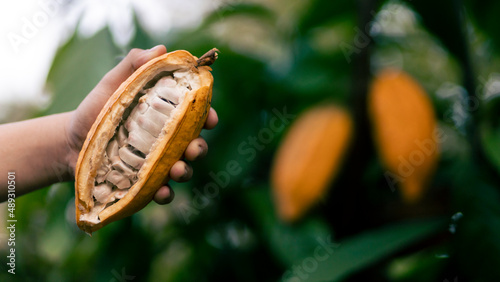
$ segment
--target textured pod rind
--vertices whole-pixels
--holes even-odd
[[[325,195],[331,183],[339,171],[346,151],[350,142],[352,131],[352,119],[347,111],[332,104],[313,107],[302,114],[294,121],[277,151],[271,173],[271,177],[274,200],[278,215],[281,220],[287,222],[293,222],[298,220]]]
[[[140,210],[150,202],[158,189],[169,180],[169,172],[174,163],[180,159],[188,145],[192,140],[199,136],[207,117],[210,107],[212,94],[213,78],[210,72],[211,67],[198,65],[196,57],[192,56],[189,52],[180,50],[168,53],[158,57],[146,63],[133,73],[115,92],[108,100],[90,130],[80,153],[75,172],[75,193],[76,219],[78,227],[86,232],[91,233],[114,221],[127,217]],[[96,224],[86,221],[80,220],[82,213],[88,213],[93,206],[92,191],[97,171],[104,158],[104,152],[109,141],[113,136],[117,127],[121,120],[126,108],[131,104],[136,94],[150,81],[163,71],[183,70],[190,71],[199,78],[200,88],[188,92],[177,110],[181,111],[174,120],[169,121],[163,128],[163,133],[154,144],[138,174],[138,180],[132,186],[124,197],[98,214],[100,222]]]

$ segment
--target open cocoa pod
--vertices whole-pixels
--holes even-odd
[[[169,172],[174,163],[181,158],[190,141],[198,137],[206,120],[211,103],[213,79],[209,65],[213,63],[217,57],[217,49],[212,49],[199,59],[184,50],[167,53],[148,62],[135,71],[115,92],[106,103],[90,130],[80,153],[75,172],[75,192],[76,220],[78,227],[89,234],[112,222],[131,215],[146,206],[152,199],[156,191],[169,180]]]

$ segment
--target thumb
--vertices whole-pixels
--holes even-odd
[[[118,88],[120,84],[124,81],[136,70],[141,66],[150,60],[166,53],[166,47],[163,45],[158,45],[148,50],[136,49],[132,49],[124,59],[114,68],[106,74],[96,87],[97,92],[105,93],[108,97]]]
[[[85,132],[83,133],[86,135],[92,124],[106,102],[119,86],[123,82],[139,67],[150,60],[166,53],[166,48],[162,44],[148,50],[132,49],[124,59],[119,64],[106,74],[91,92],[82,102],[77,109],[76,114],[77,125],[83,128]]]

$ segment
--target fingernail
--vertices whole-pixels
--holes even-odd
[[[203,157],[204,150],[202,146],[200,145],[198,145],[199,153],[196,159],[199,159]]]

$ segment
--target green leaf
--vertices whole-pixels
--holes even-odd
[[[341,1],[319,0],[310,1],[309,8],[303,10],[305,11],[298,23],[299,29],[302,33],[306,33],[311,30],[330,21],[335,20],[342,20],[348,18],[355,18],[356,8],[356,1]]]
[[[286,272],[284,277],[289,278],[295,277],[294,270],[302,268],[302,278],[306,281],[331,281],[341,279],[354,272],[370,265],[414,243],[442,230],[443,230],[445,221],[442,219],[428,219],[426,220],[414,221],[396,224],[378,229],[364,232],[344,241],[340,242],[339,246],[330,253],[325,247],[321,252],[313,253],[296,262],[292,268]],[[323,248],[324,244],[318,243],[317,248]],[[321,238],[323,242],[327,242],[329,238]],[[321,253],[321,258],[317,255]],[[326,253],[328,258],[324,258]],[[312,271],[307,272],[308,269]]]
[[[276,216],[269,187],[264,185],[253,187],[248,190],[243,191],[244,195],[242,197],[246,203],[248,208],[262,231],[264,237],[268,239],[270,250],[283,266],[287,267],[291,265],[296,261],[314,251],[317,245],[317,239],[332,236],[333,232],[328,224],[323,218],[310,216],[299,223],[291,225],[280,222]]]
[[[270,238],[270,243],[274,254],[284,263],[289,266],[311,253],[317,246],[319,240],[331,236],[332,232],[326,222],[320,218],[309,217],[299,224],[292,226],[280,223],[276,223],[271,231]]]
[[[449,244],[445,243],[440,245],[431,247],[424,250],[409,254],[405,254],[401,257],[396,258],[390,261],[387,268],[387,280],[392,281],[406,282],[429,281],[438,281],[438,278],[442,277],[443,269],[449,261],[450,248]]]
[[[85,39],[78,38],[75,34],[58,52],[55,57],[47,79],[47,88],[53,93],[52,102],[45,114],[51,114],[74,110],[100,80],[117,62],[116,58],[117,50],[112,41],[109,31],[104,29],[92,37]]]
[[[224,5],[216,10],[206,18],[202,27],[210,25],[219,21],[227,17],[240,15],[247,16],[255,17],[261,20],[268,21],[272,21],[274,18],[273,12],[266,8],[261,5],[241,3],[236,4],[230,4]]]

